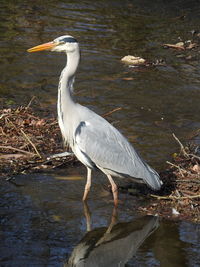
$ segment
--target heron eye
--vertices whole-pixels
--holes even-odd
[[[65,44],[65,41],[59,41],[59,45]]]

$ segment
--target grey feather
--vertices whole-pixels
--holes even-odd
[[[81,121],[77,128],[75,132],[75,141],[80,150],[88,156],[92,162],[107,174],[111,174],[115,176],[129,176],[135,178],[140,182],[141,179],[152,188],[156,190],[159,190],[162,184],[156,171],[151,168],[139,155],[137,152],[124,136],[114,127],[107,121],[103,118],[98,115],[85,107],[79,105],[79,108],[83,111],[79,114],[87,114],[87,120]]]

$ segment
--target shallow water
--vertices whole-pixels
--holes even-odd
[[[36,96],[38,101],[35,106],[47,108],[50,113],[56,113],[57,86],[59,74],[65,63],[65,55],[46,52],[31,54],[26,53],[26,49],[64,34],[71,34],[79,40],[82,52],[81,64],[76,77],[75,91],[79,102],[88,106],[101,115],[117,107],[123,107],[121,111],[113,113],[109,120],[115,122],[115,126],[121,130],[139,150],[146,160],[158,170],[162,169],[170,155],[178,149],[171,135],[173,131],[181,140],[190,138],[193,132],[200,127],[199,115],[200,111],[200,75],[199,52],[182,52],[163,49],[161,45],[165,43],[177,43],[180,37],[185,40],[193,38],[190,31],[199,29],[200,15],[199,1],[131,1],[71,1],[1,1],[0,6],[0,70],[1,74],[0,87],[0,100],[1,106],[28,104],[32,96]],[[81,200],[84,184],[85,170],[79,167],[65,169],[48,174],[16,177],[17,185],[2,181],[1,192],[2,198],[0,211],[1,215],[1,266],[61,266],[67,262],[74,249],[86,234],[86,223]],[[160,225],[141,245],[136,252],[131,252],[126,266],[200,266],[199,225],[184,222],[178,223],[161,220]],[[103,175],[98,174],[94,181],[89,208],[92,215],[92,229],[109,226],[112,215],[111,196],[102,190],[101,184],[105,182]],[[133,208],[140,201],[130,196],[119,196],[123,199],[118,211],[119,222],[135,222],[141,230],[145,225],[145,219],[140,217],[141,225]],[[163,58],[167,65],[141,69],[133,68],[121,63],[119,59],[128,54],[144,57],[150,61]],[[90,244],[89,261],[97,253],[100,263],[101,249],[105,248],[103,244],[99,251],[95,251],[95,245]],[[127,235],[132,241],[132,232],[127,231]],[[187,15],[184,20],[176,18],[182,15]],[[104,228],[97,231],[100,235],[105,232]],[[72,179],[63,180],[66,174]],[[184,59],[191,54],[193,59]],[[113,241],[108,249],[112,250]]]
[[[200,226],[186,222],[173,222],[162,220],[157,217],[138,215],[134,209],[134,203],[143,201],[129,195],[120,195],[121,202],[117,211],[115,213],[111,200],[112,196],[102,189],[98,183],[94,183],[87,207],[82,204],[80,187],[84,186],[83,176],[72,169],[68,171],[73,173],[77,179],[70,180],[71,175],[66,175],[66,170],[61,170],[57,173],[45,175],[17,176],[12,182],[1,181],[1,206],[0,210],[1,216],[1,242],[0,246],[1,256],[0,266],[93,266],[109,267],[122,266],[156,266],[199,266],[200,260]]]

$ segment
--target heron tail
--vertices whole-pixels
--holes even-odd
[[[146,164],[145,164],[147,168],[148,173],[146,177],[145,181],[148,186],[154,190],[158,191],[159,190],[160,190],[163,183],[160,179],[160,177],[158,173],[148,165]]]

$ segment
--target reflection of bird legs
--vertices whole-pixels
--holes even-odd
[[[114,207],[112,214],[110,225],[108,227],[106,231],[103,235],[98,241],[95,245],[96,246],[97,246],[102,243],[106,241],[104,240],[107,240],[107,236],[108,238],[110,234],[112,230],[112,229],[116,223],[117,221],[117,209],[118,208]]]
[[[85,202],[87,201],[83,202],[84,208],[84,214],[86,219],[87,231],[87,232],[91,231],[91,215],[87,202]],[[112,230],[113,226],[116,224],[117,220],[117,208],[115,207],[114,206],[112,214],[111,221],[104,235],[107,234],[109,234]],[[98,243],[104,238],[102,237],[99,241]]]
[[[116,223],[117,221],[117,209],[118,208],[114,207],[113,210],[110,224],[106,231],[106,233],[110,233],[111,232],[113,227]]]
[[[86,219],[87,231],[87,232],[91,231],[91,214],[89,210],[89,208],[87,204],[87,202],[83,202],[84,208],[84,214]]]

